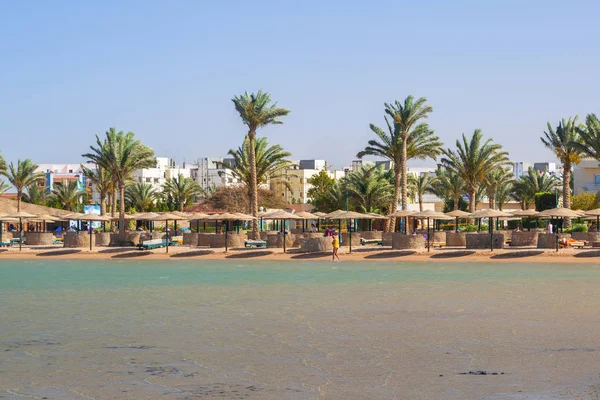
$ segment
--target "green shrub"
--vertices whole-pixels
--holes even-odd
[[[548,209],[552,209],[556,207],[556,194],[549,192],[540,192],[535,194],[535,205],[537,211],[543,211]]]
[[[573,228],[565,229],[564,231],[565,233],[580,232],[588,232],[588,228],[587,225],[583,224],[575,224],[571,227]]]

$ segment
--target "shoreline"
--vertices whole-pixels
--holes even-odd
[[[40,249],[25,248],[21,251],[14,248],[0,250],[0,260],[40,260],[47,259],[70,260],[164,260],[196,260],[245,260],[268,261],[289,261],[293,262],[310,261],[331,262],[331,253],[300,253],[295,248],[285,253],[280,249],[230,249],[227,253],[222,249],[180,246],[169,247],[169,254],[165,253],[165,248],[152,250],[140,250],[130,247],[114,247],[95,249],[91,251],[87,249],[55,247],[48,246]],[[342,248],[339,254],[342,262],[368,261],[373,262],[413,262],[430,263],[440,262],[545,263],[555,263],[600,264],[600,249],[562,249],[558,252],[550,249],[497,249],[492,252],[488,250],[467,250],[463,248],[453,248],[437,249],[430,251],[397,250],[376,248],[356,248],[350,255],[347,248]]]

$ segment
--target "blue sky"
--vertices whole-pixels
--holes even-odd
[[[338,167],[349,163],[373,136],[367,124],[383,124],[383,103],[403,99],[408,95],[425,96],[435,109],[428,122],[448,147],[464,132],[470,135],[477,127],[507,148],[513,160],[532,161],[553,158],[538,140],[549,120],[554,126],[560,118],[600,111],[600,54],[598,50],[600,2],[588,1],[338,1],[47,1],[0,2],[0,120],[2,124],[0,151],[8,161],[29,157],[39,163],[79,162],[94,138],[112,126],[134,133],[161,156],[175,157],[179,163],[207,156],[222,156],[240,144],[246,131],[232,107],[231,98],[245,91],[267,90],[280,105],[293,111],[283,124],[259,132],[292,152],[294,158],[323,158]]]

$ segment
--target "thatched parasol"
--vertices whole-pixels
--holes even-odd
[[[331,212],[327,214],[322,218],[326,219],[340,219],[336,217],[342,213],[346,212],[346,211],[337,209],[339,210]]]
[[[305,220],[316,220],[320,218],[320,217],[316,215],[306,211],[301,211],[294,214],[295,215]]]
[[[21,252],[22,248],[22,229],[23,231],[22,224],[22,220],[25,219],[31,219],[36,218],[36,215],[23,211],[19,211],[17,212],[9,213],[4,216],[7,218],[18,218],[19,220],[19,249]]]
[[[600,231],[600,208],[595,209],[586,211],[585,210],[585,215],[589,217],[596,217],[596,232]]]
[[[564,218],[576,218],[580,216],[580,214],[573,210],[561,207],[558,208],[550,209],[542,211],[537,215],[541,217]]]
[[[431,210],[427,210],[423,211],[417,212],[410,214],[410,217],[417,218],[427,218],[427,245],[428,253],[430,250],[430,226],[429,221],[430,219],[437,220],[451,220],[452,218],[442,213]]]
[[[288,220],[302,220],[303,218],[294,214],[282,210],[280,211],[276,211],[268,214],[262,217],[263,219],[280,220],[282,221],[283,233],[283,248],[284,254],[286,251],[286,239],[285,235],[287,234],[285,228],[283,221]]]
[[[452,211],[444,214],[450,217],[454,217],[456,219],[455,224],[455,232],[458,232],[459,218],[466,218],[470,216],[470,213],[460,210],[454,210]]]
[[[327,214],[322,212],[314,212],[313,215],[315,215],[320,218],[325,218]]]
[[[166,242],[166,253],[168,253],[169,242],[169,238],[168,221],[175,221],[184,219],[183,217],[170,213],[167,212],[159,215],[151,220],[154,221],[164,221],[166,222],[165,226]]]

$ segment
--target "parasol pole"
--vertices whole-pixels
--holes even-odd
[[[19,236],[20,240],[19,241],[19,251],[23,250],[22,249],[22,219],[23,218],[19,217],[19,229],[20,227]]]
[[[169,241],[169,235],[168,224],[168,220],[166,220],[166,225],[165,229],[166,233],[166,253],[168,253]]]
[[[227,254],[228,250],[228,226],[226,220],[225,222],[225,251]]]
[[[428,253],[430,250],[430,230],[429,217],[427,217],[427,245]]]

